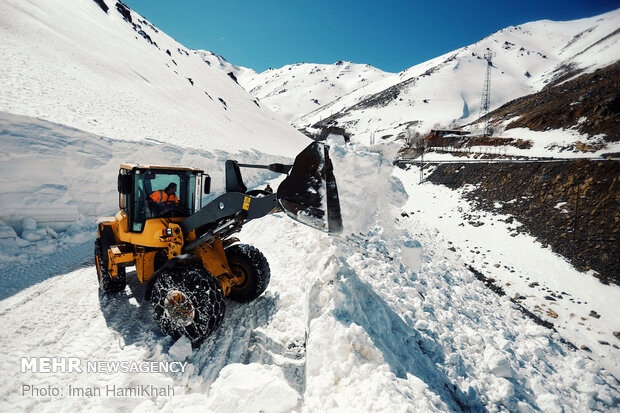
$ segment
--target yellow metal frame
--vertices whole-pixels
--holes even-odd
[[[108,249],[108,272],[113,277],[118,277],[118,267],[135,265],[138,278],[142,283],[147,282],[154,273],[155,257],[158,251],[162,251],[171,259],[180,255],[184,244],[197,239],[194,230],[185,235],[179,225],[185,218],[158,218],[146,220],[142,231],[138,233],[129,231],[129,218],[125,210],[121,209],[113,219],[101,225],[111,227],[117,244]],[[213,276],[220,282],[225,296],[230,294],[232,287],[244,283],[243,278],[234,274],[229,265],[224,250],[224,246],[221,240],[217,239],[209,245],[202,248],[196,254],[199,263]],[[252,199],[246,196],[243,203],[243,209],[248,210]],[[121,165],[122,168],[145,167],[133,165]],[[181,169],[199,171],[191,168],[174,168],[166,167],[166,169]],[[149,248],[157,249],[155,251],[144,251]],[[237,240],[227,240],[227,245]],[[148,168],[158,168],[155,166],[148,166]]]
[[[229,265],[225,253],[222,241],[218,239],[209,245],[199,250],[198,254],[205,269],[213,276],[217,278],[221,285],[225,296],[228,296],[234,286],[242,283],[244,279],[241,279],[234,274]]]
[[[145,252],[147,253],[142,252],[136,253],[135,258],[135,262],[136,270],[139,280],[143,283],[147,281],[151,277],[154,272],[154,262],[157,251]]]
[[[192,241],[197,237],[194,231],[184,235],[179,224],[171,221],[181,222],[184,218],[158,219],[146,220],[143,233],[132,233],[127,230],[127,214],[121,210],[115,217],[114,221],[103,223],[104,226],[110,226],[119,245],[111,246],[108,250],[108,271],[111,277],[118,277],[118,267],[135,265],[138,278],[142,283],[148,281],[153,274],[155,257],[158,251],[151,251],[145,252],[145,248],[155,248],[166,253],[169,260],[180,255],[185,241]],[[229,265],[226,257],[222,241],[218,239],[199,250],[197,255],[203,267],[220,282],[225,296],[229,295],[233,286],[243,283],[244,280],[234,274]],[[227,241],[239,241],[235,239]]]

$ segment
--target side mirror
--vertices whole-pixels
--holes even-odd
[[[118,177],[118,192],[122,194],[129,194],[131,191],[131,175],[127,175],[119,174]]]
[[[211,183],[211,177],[208,175],[204,175],[204,194],[208,194],[210,193]]]

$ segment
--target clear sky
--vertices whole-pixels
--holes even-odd
[[[424,1],[368,0],[287,0],[239,1],[184,0],[175,2],[158,0],[123,0],[126,4],[188,48],[209,50],[221,55],[233,64],[252,68],[258,72],[299,62],[328,63],[345,60],[368,64],[390,72],[397,72],[455,49],[475,42],[504,27],[541,19],[568,20],[594,16],[620,7],[620,0],[517,0],[488,2],[484,1],[430,0]]]

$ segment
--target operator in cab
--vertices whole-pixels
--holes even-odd
[[[177,183],[171,182],[165,189],[152,192],[149,197],[153,202],[159,206],[167,205],[171,205],[178,204],[179,202],[176,192],[177,188]]]

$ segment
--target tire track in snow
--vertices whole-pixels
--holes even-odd
[[[302,396],[305,388],[305,349],[303,307],[303,293],[297,293],[296,289],[306,281],[294,258],[299,248],[286,243],[303,242],[308,236],[309,229],[296,225],[285,218],[273,216],[267,218],[273,222],[280,231],[263,232],[267,224],[265,221],[248,223],[239,236],[242,240],[259,248],[266,256],[270,265],[272,275],[270,285],[265,293],[253,302],[244,305],[226,299],[226,315],[220,328],[201,345],[200,349],[193,354],[190,360],[200,370],[187,379],[191,390],[209,394],[211,386],[218,378],[221,370],[227,366],[234,364],[248,364],[255,363],[279,367],[288,385]]]
[[[78,244],[73,244],[61,251],[50,254],[24,265],[12,264],[7,264],[0,267],[0,300],[5,299],[25,289],[52,277],[70,272],[83,266],[94,264],[93,251],[93,240],[89,240]]]

